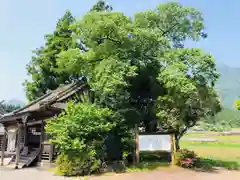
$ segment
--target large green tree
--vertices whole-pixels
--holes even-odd
[[[176,132],[176,139],[177,145],[182,135],[186,132],[188,128],[193,126],[203,117],[207,115],[214,115],[220,108],[218,97],[214,90],[214,85],[219,75],[216,70],[214,58],[209,54],[198,48],[185,48],[185,41],[198,41],[208,36],[204,33],[204,23],[202,14],[196,8],[185,7],[178,3],[167,3],[160,5],[153,10],[137,13],[131,18],[119,12],[114,12],[107,9],[96,6],[78,21],[75,21],[69,13],[57,25],[56,32],[48,36],[45,46],[36,52],[36,56],[28,66],[28,70],[33,80],[26,83],[28,96],[30,100],[34,99],[45,93],[49,89],[54,89],[60,84],[72,78],[86,76],[90,86],[95,93],[95,107],[106,108],[122,114],[127,121],[127,124],[116,125],[116,135],[132,127],[136,123],[150,133],[158,130]],[[100,7],[108,7],[100,3]]]
[[[214,85],[219,75],[216,70],[214,58],[209,54],[198,48],[187,48],[184,46],[186,41],[198,41],[208,36],[204,33],[204,27],[203,16],[197,9],[189,7],[185,7],[178,3],[167,3],[159,5],[156,9],[135,14],[134,18],[129,18],[122,13],[103,11],[99,12],[93,11],[88,13],[79,21],[75,22],[71,29],[86,47],[86,51],[81,51],[77,48],[70,49],[61,53],[57,62],[59,72],[65,72],[81,76],[87,76],[91,87],[95,92],[95,103],[103,107],[107,107],[112,109],[129,115],[129,126],[138,121],[132,113],[125,113],[130,111],[136,114],[140,114],[139,125],[144,127],[146,131],[169,130],[176,132],[176,139],[177,143],[183,134],[198,121],[203,117],[210,114],[212,115],[220,109],[218,98],[214,90]]]
[[[29,76],[31,77],[30,80],[26,80],[24,84],[26,90],[26,94],[29,101],[31,101],[45,94],[49,90],[53,90],[57,88],[61,84],[63,84],[79,77],[75,74],[69,73],[64,71],[58,72],[58,67],[56,61],[60,52],[76,48],[82,51],[87,51],[85,44],[73,33],[70,27],[75,20],[73,16],[70,11],[66,11],[66,13],[58,20],[55,31],[53,33],[45,35],[45,45],[33,51],[34,55],[31,60],[27,67],[27,71]],[[90,11],[99,12],[99,11],[106,12],[112,11],[112,6],[108,5],[105,1],[100,0],[92,7]]]

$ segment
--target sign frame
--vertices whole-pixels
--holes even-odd
[[[161,151],[168,152],[172,152],[172,135],[170,134],[139,134],[139,150],[140,152],[144,151],[148,151],[152,152],[156,151],[161,152]],[[163,138],[162,140],[163,136],[165,136],[164,139]],[[164,144],[161,143],[163,142]],[[164,143],[165,142],[167,143]]]
[[[135,162],[133,163],[138,164],[140,160],[140,143],[139,136],[142,135],[170,135],[171,143],[171,151],[167,151],[167,152],[172,153],[171,154],[172,165],[173,163],[174,165],[175,159],[174,154],[176,150],[175,139],[175,133],[169,132],[164,132],[148,133],[139,133],[139,130],[137,124],[135,127],[135,139],[136,137],[135,142],[136,142],[135,151]],[[166,152],[166,151],[162,150],[156,150],[154,151],[155,150],[149,152]],[[147,152],[149,151],[145,151],[143,152]]]

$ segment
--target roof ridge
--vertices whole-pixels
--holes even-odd
[[[42,96],[31,102],[25,106],[12,112],[14,114],[31,106],[36,103],[40,101],[48,96],[49,96],[53,93],[57,91],[56,90],[60,88],[59,86],[58,88],[52,91],[51,91],[48,93]],[[68,84],[63,85],[65,86]],[[73,84],[75,83],[70,83]]]
[[[23,107],[12,112],[14,114],[29,107],[34,104],[43,99],[53,93],[51,92],[48,93],[42,96],[31,102]]]
[[[70,86],[62,91],[58,92],[56,91],[60,89],[59,88],[62,88],[60,87],[54,90],[53,93],[57,93],[55,94],[57,95],[48,100],[48,104],[51,104],[55,102],[53,101],[55,101],[59,98],[60,98],[65,95],[68,91],[74,87],[79,85],[81,83],[77,82],[72,83],[68,84]]]
[[[60,97],[59,95],[57,99],[61,99],[63,97],[67,94],[71,92],[72,90],[77,89],[75,88],[82,89],[85,85],[86,87],[86,83],[81,83],[83,84],[77,83],[67,89],[62,93],[61,92],[61,96]]]

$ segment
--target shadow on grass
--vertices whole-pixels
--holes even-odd
[[[240,170],[240,163],[239,163],[235,161],[229,161],[217,160],[204,158],[200,158],[200,162],[197,164],[197,168],[193,169],[196,171],[201,172],[216,172],[220,169],[218,168],[224,168],[230,170]]]
[[[150,171],[159,169],[169,167],[171,166],[171,154],[168,153],[170,152],[159,151],[156,151],[152,152],[140,152],[140,163],[137,165],[133,165],[127,168],[127,172],[135,172]]]
[[[134,165],[127,168],[127,172],[137,172],[150,171],[159,169],[169,167],[171,166],[171,164],[166,162],[141,162],[137,165]]]

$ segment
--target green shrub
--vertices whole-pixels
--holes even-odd
[[[95,104],[82,103],[76,104],[70,102],[65,112],[47,122],[46,131],[55,139],[50,142],[55,144],[57,148],[60,155],[57,160],[57,164],[58,172],[63,175],[68,176],[80,175],[87,174],[91,173],[98,169],[101,165],[101,161],[106,157],[106,150],[104,145],[104,141],[107,136],[112,130],[114,128],[117,121],[121,121],[121,117],[118,113],[113,113],[110,109],[97,107]]]
[[[196,166],[196,162],[197,156],[195,152],[193,151],[192,151],[185,149],[180,149],[180,150],[174,153],[174,157],[175,163],[174,161],[175,165],[177,165],[183,167],[192,167]]]
[[[75,173],[73,162],[69,160],[67,156],[63,155],[59,155],[56,161],[57,169],[57,175],[60,175],[71,176],[75,174],[76,176],[76,171]]]
[[[85,175],[94,172],[99,169],[101,165],[101,161],[99,159],[91,157],[91,159],[88,158],[90,157],[84,156],[86,157],[81,157],[73,156],[75,157],[70,157],[67,155],[60,154],[62,155],[58,156],[56,163],[57,167],[57,172],[59,175],[70,176]]]

